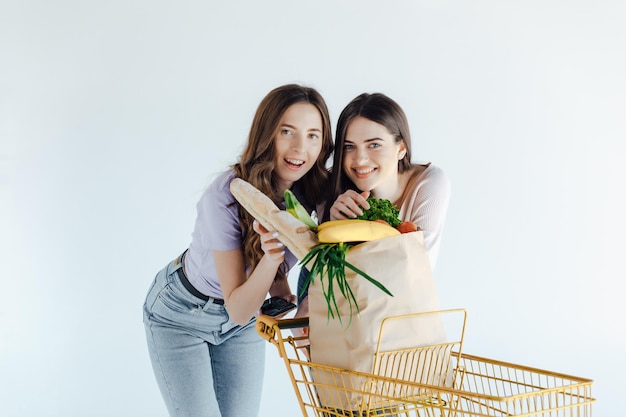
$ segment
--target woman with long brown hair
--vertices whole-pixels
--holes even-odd
[[[152,365],[163,397],[171,416],[239,417],[258,415],[265,360],[265,342],[255,333],[255,317],[268,294],[294,302],[296,298],[289,286],[286,275],[298,260],[282,245],[278,233],[263,228],[237,203],[228,186],[235,177],[251,183],[281,207],[285,189],[291,189],[310,213],[323,198],[329,174],[326,168],[333,146],[328,109],[321,95],[314,89],[293,84],[275,88],[261,101],[252,123],[247,143],[238,161],[214,180],[202,195],[197,205],[197,217],[189,248],[157,274],[144,303],[144,321]]]
[[[398,103],[383,93],[363,93],[354,98],[342,111],[337,122],[332,172],[327,200],[331,205],[324,212],[322,220],[335,220],[355,218],[370,208],[367,198],[387,199],[398,208],[400,221],[412,221],[423,234],[431,268],[435,269],[451,193],[450,183],[447,175],[441,168],[430,162],[414,162],[409,124],[405,113]],[[306,282],[308,271],[302,268],[298,282],[299,309],[296,316],[308,316],[308,304]]]

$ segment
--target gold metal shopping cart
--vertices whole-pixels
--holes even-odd
[[[382,323],[371,373],[358,372],[320,364],[310,360],[309,340],[307,336],[294,336],[295,330],[308,327],[308,318],[278,320],[262,315],[257,319],[257,331],[265,339],[276,347],[288,370],[303,416],[332,417],[400,416],[431,417],[530,417],[588,417],[592,415],[592,404],[596,401],[591,395],[592,380],[466,354],[461,351],[466,320],[466,310],[456,309],[386,318]],[[382,343],[388,329],[409,328],[412,321],[425,319],[433,315],[445,318],[447,332],[451,322],[458,325],[448,335],[447,342],[434,345],[412,347],[384,352]]]

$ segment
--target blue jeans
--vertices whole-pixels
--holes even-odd
[[[303,267],[302,267],[299,273],[297,285],[297,291],[298,305],[308,296],[308,285],[305,286],[306,281],[309,273],[309,270]]]
[[[172,262],[157,274],[145,300],[144,309],[144,323],[151,361],[156,378],[170,415],[178,417],[257,417],[260,404],[265,362],[265,342],[256,332],[254,318],[246,326],[240,326],[230,321],[224,305],[202,300],[189,293],[178,278],[177,270],[183,265]]]

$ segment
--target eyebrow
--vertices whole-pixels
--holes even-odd
[[[279,125],[281,126],[279,127],[286,127],[296,130],[298,129],[294,126],[287,123],[283,123]],[[321,133],[322,131],[321,129],[315,128],[311,128],[313,129],[308,129],[308,131],[316,131]]]
[[[376,140],[384,141],[384,139],[379,137],[375,137],[371,138],[365,139],[365,142],[369,142],[378,141]],[[346,138],[345,140],[344,138],[344,142],[348,142],[352,143],[354,142]]]

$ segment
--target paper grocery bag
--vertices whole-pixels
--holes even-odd
[[[350,323],[350,310],[347,300],[342,298],[339,288],[335,290],[337,303],[342,317],[342,323],[336,318],[329,318],[327,306],[319,276],[309,288],[309,333],[311,362],[373,374],[374,358],[379,336],[380,325],[385,318],[399,315],[439,310],[439,304],[428,256],[424,246],[423,233],[419,231],[381,239],[356,245],[347,252],[346,260],[384,285],[394,296],[389,296],[364,278],[346,267],[346,275],[360,309],[360,313],[354,313]],[[317,368],[312,370],[312,378],[321,384],[316,389],[321,404],[326,407],[347,410],[356,410],[362,402],[367,400],[362,393],[366,382],[354,377],[339,380],[328,372]],[[409,328],[385,329],[385,336],[381,341],[381,350],[396,350],[444,343],[446,338],[443,322],[439,315],[434,315],[429,319],[424,319],[412,324]],[[436,385],[444,383],[445,376],[430,372],[424,374],[420,370],[392,369],[386,368],[384,376],[396,378],[400,375],[417,375],[420,383]],[[333,386],[349,389],[336,390]],[[424,364],[414,364],[416,368]]]

